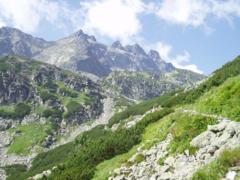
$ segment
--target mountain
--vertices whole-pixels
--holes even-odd
[[[47,127],[46,135],[50,135],[54,138],[69,128],[83,123],[99,117],[103,111],[103,100],[105,96],[98,84],[95,83],[84,76],[67,71],[48,64],[16,56],[8,56],[0,59],[0,131],[6,131],[10,128],[17,128],[25,125],[30,128],[37,125]],[[29,140],[31,143],[22,149],[14,151],[13,153],[21,154],[22,152],[27,154],[30,150],[26,150],[26,148],[32,149],[31,146],[39,145],[40,141],[42,144],[44,139],[33,139]],[[36,132],[33,129],[31,133],[36,133],[35,138],[38,137],[38,131]],[[49,146],[50,144],[45,145]]]
[[[116,113],[109,121],[106,126],[98,126],[88,131],[82,133],[72,142],[68,143],[46,152],[41,153],[34,158],[30,168],[24,165],[12,165],[5,168],[10,179],[26,179],[30,177],[34,179],[40,178],[59,179],[99,179],[97,180],[109,179],[113,180],[120,179],[178,179],[182,180],[187,179],[199,180],[212,179],[222,179],[230,176],[236,178],[240,177],[239,165],[240,159],[240,150],[239,135],[240,131],[239,114],[239,96],[240,56],[233,61],[228,63],[216,71],[206,80],[194,88],[170,93],[155,98],[132,106],[121,112]]]
[[[123,95],[131,99],[140,100],[152,98],[161,95],[184,88],[189,88],[194,87],[195,84],[205,78],[204,74],[202,76],[196,73],[183,70],[179,69],[175,69],[174,71],[156,74],[155,73],[147,72],[118,71],[114,71],[105,78],[101,80],[102,87],[111,94],[115,94],[115,96]]]
[[[32,57],[37,54],[43,49],[51,45],[53,43],[44,40],[40,38],[37,38],[27,34],[17,29],[8,27],[3,27],[1,28],[0,29],[0,56],[15,55],[23,56],[28,57]]]
[[[68,37],[59,40],[55,42],[50,46],[44,49],[38,54],[33,58],[52,64],[54,64],[60,67],[64,67],[66,69],[76,72],[82,71],[94,74],[98,76],[105,76],[111,72],[109,68],[102,65],[98,60],[104,54],[106,50],[106,46],[102,44],[96,42],[96,39],[92,36],[85,35],[81,30]]]
[[[84,72],[85,75],[95,81],[99,78],[107,88],[116,86],[120,88],[117,93],[124,96],[138,100],[151,98],[162,94],[170,90],[174,90],[187,87],[192,86],[199,81],[205,78],[205,76],[185,70],[177,69],[170,63],[165,62],[156,50],[150,50],[147,54],[141,46],[137,44],[124,46],[118,41],[114,42],[110,47],[98,42],[94,36],[87,35],[81,30],[80,30],[69,36],[53,42],[49,42],[39,38],[36,38],[17,29],[6,27],[0,28],[0,56],[11,55],[18,55],[41,61],[47,63],[55,65],[59,67],[73,72],[80,73]],[[140,74],[150,74],[148,78],[141,82],[137,76],[143,76]],[[111,88],[107,90],[111,92]]]
[[[11,55],[18,55],[36,59],[48,63],[76,72],[86,72],[102,77],[109,75],[112,71],[127,70],[127,71],[140,72],[148,71],[156,74],[174,71],[177,69],[170,63],[167,63],[162,59],[157,51],[151,50],[147,53],[145,51],[141,46],[137,44],[124,46],[118,41],[114,42],[110,47],[98,42],[94,36],[87,35],[81,30],[80,30],[69,36],[53,42],[49,42],[42,39],[33,37],[16,29],[7,27],[0,28],[0,48],[1,46],[0,56]],[[186,71],[187,74],[190,71]]]

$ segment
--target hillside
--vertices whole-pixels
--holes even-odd
[[[234,177],[239,177],[239,164],[240,160],[239,153],[239,135],[240,131],[239,116],[239,105],[238,101],[239,93],[240,58],[238,56],[234,61],[230,62],[218,70],[214,72],[211,77],[194,89],[187,91],[168,94],[141,103],[128,108],[124,111],[116,114],[110,119],[108,126],[98,126],[79,135],[74,141],[58,147],[45,153],[41,153],[33,159],[31,168],[27,171],[26,166],[22,165],[7,166],[6,171],[10,179],[26,179],[29,177],[55,179],[142,179],[189,179],[205,180],[206,179],[219,179],[230,176],[233,172]]]
[[[199,82],[205,78],[205,76],[201,75],[191,72],[179,69],[177,69],[169,73],[164,73],[156,74],[149,72],[142,72],[120,71],[115,71],[111,73],[105,78],[101,80],[102,87],[111,93],[117,95],[123,95],[129,98],[137,100],[144,100],[152,98],[171,92],[185,88],[191,88],[195,86],[197,82]]]
[[[0,129],[4,132],[8,131],[14,139],[11,144],[8,151],[9,153],[24,154],[28,154],[37,146],[45,148],[50,146],[56,139],[58,135],[63,134],[67,131],[68,128],[95,119],[100,116],[103,111],[103,103],[104,95],[99,85],[82,75],[77,75],[68,71],[62,70],[54,66],[36,61],[15,56],[0,58]],[[42,131],[38,130],[42,127]]]

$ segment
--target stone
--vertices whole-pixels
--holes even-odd
[[[212,156],[218,148],[217,146],[211,146],[207,148],[207,152],[211,154]]]
[[[208,126],[208,130],[213,132],[216,133],[222,131],[226,128],[227,124],[227,121],[222,121],[221,123],[214,125],[210,125]]]
[[[174,166],[175,161],[174,157],[170,156],[171,157],[167,157],[164,162],[164,164],[171,166]]]
[[[235,178],[237,174],[235,171],[229,171],[226,175],[226,180],[235,180]]]

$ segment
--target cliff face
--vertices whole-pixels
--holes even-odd
[[[1,115],[5,118],[22,118],[13,113],[16,113],[16,104],[24,104],[30,108],[29,113],[36,113],[41,116],[49,117],[53,115],[60,119],[63,118],[72,123],[80,123],[88,119],[96,118],[102,111],[102,105],[101,101],[103,97],[99,86],[86,77],[62,70],[53,66],[35,61],[18,57],[6,57],[0,59],[0,104],[4,107],[1,107]],[[12,107],[13,111],[10,111]],[[10,109],[6,107],[11,107]]]

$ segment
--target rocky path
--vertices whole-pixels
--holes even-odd
[[[190,142],[191,145],[200,148],[194,155],[190,155],[187,149],[183,154],[179,154],[175,156],[168,155],[167,146],[171,139],[171,134],[163,141],[155,145],[148,150],[139,150],[129,161],[133,161],[136,156],[140,154],[144,157],[143,161],[139,163],[133,163],[133,165],[129,167],[123,165],[123,166],[115,170],[115,176],[108,178],[111,180],[133,180],[137,179],[142,180],[182,180],[191,179],[192,175],[200,168],[206,164],[210,163],[218,157],[220,153],[227,149],[233,149],[240,146],[240,123],[225,119],[220,119],[218,124],[210,126],[209,125],[207,130],[196,137]],[[230,172],[225,177],[232,175],[237,172]],[[162,161],[160,164],[159,161],[162,157]],[[213,116],[211,115],[206,115],[207,116]]]

